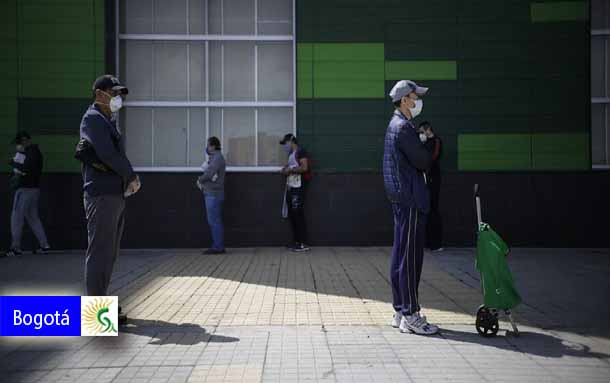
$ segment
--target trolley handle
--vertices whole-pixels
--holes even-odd
[[[474,187],[474,197],[476,206],[477,220],[477,232],[479,229],[479,227],[482,222],[481,202],[480,199],[480,191],[479,184],[475,184]]]

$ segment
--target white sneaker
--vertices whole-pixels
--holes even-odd
[[[393,314],[393,319],[391,325],[391,326],[395,328],[399,328],[402,320],[403,318],[403,316],[401,312],[395,312],[394,316]]]
[[[437,334],[439,330],[437,326],[428,323],[425,317],[421,316],[418,312],[412,315],[404,316],[401,322],[400,327],[400,331],[404,333],[411,332],[420,335],[432,335]]]

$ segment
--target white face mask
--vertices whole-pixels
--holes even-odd
[[[422,143],[425,143],[427,141],[427,137],[425,133],[421,133],[420,132],[419,137]]]
[[[418,116],[421,112],[423,108],[423,100],[419,99],[415,100],[415,107],[413,108],[409,108],[410,114],[411,112],[411,117],[414,118]]]
[[[109,106],[112,113],[115,113],[119,111],[122,107],[122,97],[119,95],[116,96],[111,98],[110,101]]]
[[[110,97],[109,106],[111,113],[116,113],[121,109],[123,105],[122,104],[123,100],[121,96],[119,95],[112,97],[106,92],[102,91],[102,92]]]

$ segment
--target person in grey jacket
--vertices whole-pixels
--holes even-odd
[[[224,157],[221,152],[221,147],[220,140],[216,137],[209,137],[207,144],[206,151],[208,159],[203,166],[204,173],[198,178],[197,183],[199,189],[203,191],[207,217],[207,221],[211,231],[212,241],[212,247],[206,250],[203,254],[222,254],[226,252],[224,242],[223,206],[224,204],[224,186],[226,166]]]
[[[122,106],[123,100],[128,93],[128,89],[120,83],[116,77],[109,75],[99,76],[93,84],[94,102],[84,114],[80,127],[80,139],[92,148],[99,162],[93,163],[83,160],[82,172],[83,176],[84,200],[85,213],[87,221],[88,246],[86,254],[85,271],[86,294],[90,296],[103,296],[107,295],[113,269],[120,250],[120,244],[124,227],[125,197],[137,192],[140,188],[140,182],[126,155],[124,137],[116,126],[117,115]],[[126,319],[119,306],[119,322],[124,323]]]

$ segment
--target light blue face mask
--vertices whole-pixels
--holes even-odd
[[[292,150],[292,147],[290,143],[287,143],[283,145],[284,149],[287,154],[290,154]]]

